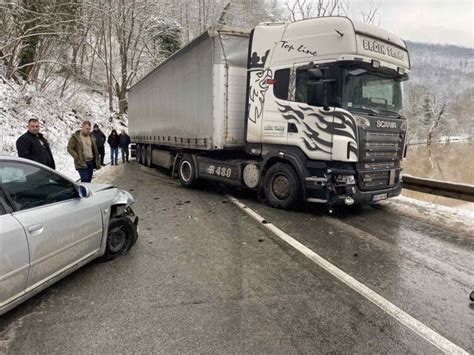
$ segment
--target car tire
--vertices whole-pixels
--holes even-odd
[[[265,196],[269,205],[274,208],[287,209],[295,208],[301,201],[301,185],[297,174],[291,166],[285,163],[276,163],[275,165],[271,166],[265,175],[263,187]]]
[[[115,218],[110,221],[107,234],[106,247],[105,252],[101,259],[103,261],[108,261],[127,254],[136,241],[138,236],[136,228],[133,224],[129,218],[123,217],[125,218]]]
[[[184,154],[179,162],[178,167],[178,177],[181,183],[184,187],[191,188],[195,187],[197,183],[196,172],[196,168],[192,156],[189,154]]]

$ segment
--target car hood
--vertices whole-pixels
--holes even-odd
[[[113,197],[112,205],[119,204],[124,204],[130,206],[134,204],[134,199],[132,195],[127,191],[119,189],[114,186],[110,184],[90,183],[84,183],[83,185],[87,186],[91,193],[96,193],[102,191],[111,189],[115,189],[117,192],[114,198]]]

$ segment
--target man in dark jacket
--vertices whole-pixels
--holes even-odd
[[[16,145],[19,157],[29,159],[38,162],[55,170],[55,163],[48,142],[43,135],[39,133],[40,125],[38,119],[31,119],[28,121],[27,132],[20,136],[16,142]]]
[[[119,145],[121,150],[121,154],[123,163],[128,162],[129,160],[129,146],[131,142],[130,136],[128,135],[124,129],[123,129],[119,136]]]
[[[101,165],[104,165],[105,150],[104,146],[106,141],[106,137],[105,135],[100,129],[97,124],[94,124],[92,133],[91,134],[95,139],[100,158],[100,161]]]
[[[86,120],[82,124],[81,129],[74,133],[69,140],[67,148],[68,153],[74,158],[75,167],[79,174],[82,182],[91,182],[94,168],[99,169],[101,166],[98,152],[94,137],[90,135],[91,129],[91,122]]]

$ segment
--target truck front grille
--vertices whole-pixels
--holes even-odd
[[[404,139],[404,132],[398,130],[391,132],[361,129],[359,129],[359,147],[360,145],[359,161],[363,162],[372,163],[398,161],[402,159]]]
[[[375,125],[367,128],[359,128],[359,162],[357,163],[358,179],[358,185],[361,190],[366,191],[373,191],[393,187],[399,184],[400,170],[400,163],[403,153],[405,137],[406,132],[400,129],[376,128]],[[397,122],[397,127],[401,126]]]

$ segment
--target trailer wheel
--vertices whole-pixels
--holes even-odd
[[[181,184],[185,187],[190,188],[196,186],[196,168],[192,156],[188,154],[184,154],[180,161],[178,165],[178,176]]]
[[[135,157],[137,162],[140,163],[141,163],[141,146],[140,144],[136,144],[136,153]]]
[[[301,188],[297,173],[295,171],[290,165],[283,163],[278,163],[270,167],[265,176],[264,181],[264,193],[269,205],[275,208],[288,209],[294,208],[301,200]]]
[[[146,146],[146,165],[151,168],[152,166],[152,148],[151,144]]]
[[[140,162],[142,165],[146,165],[147,164],[146,161],[146,145],[141,145],[140,152],[141,153],[140,155],[141,159],[140,157]]]

